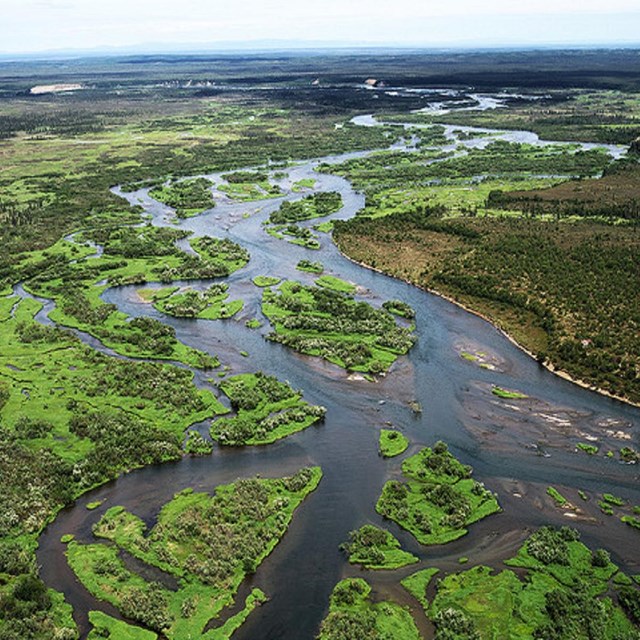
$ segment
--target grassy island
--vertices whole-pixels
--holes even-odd
[[[284,224],[293,224],[303,221],[327,216],[338,211],[342,205],[342,198],[340,194],[336,192],[321,192],[309,195],[300,200],[283,202],[279,209],[270,215],[269,223],[277,225]]]
[[[151,197],[175,209],[177,217],[184,218],[197,215],[208,209],[213,208],[215,203],[212,196],[211,189],[213,184],[210,180],[201,177],[177,181],[170,181],[165,185],[152,188],[149,193]]]
[[[485,566],[477,566],[461,572],[447,575],[438,581],[435,596],[430,604],[425,597],[425,590],[435,571],[427,570],[404,580],[403,585],[422,603],[426,613],[436,626],[436,637],[449,637],[454,630],[463,637],[481,640],[492,638],[580,638],[597,637],[606,640],[617,638],[637,638],[637,632],[632,621],[640,603],[640,590],[618,576],[625,577],[610,560],[607,552],[601,549],[593,552],[580,542],[578,532],[567,527],[559,529],[543,527],[529,537],[515,557],[506,561],[506,565],[519,569],[519,575],[510,570],[495,571]],[[616,591],[618,604],[608,595]]]
[[[141,519],[120,507],[111,507],[94,527],[94,534],[113,544],[81,544],[72,540],[67,547],[68,561],[79,579],[93,595],[114,605],[129,619],[172,640],[195,636],[209,640],[227,639],[257,604],[266,597],[256,589],[248,598],[244,609],[221,627],[204,632],[205,627],[229,604],[246,575],[254,572],[284,535],[296,509],[308,494],[317,487],[322,475],[318,467],[303,469],[293,476],[279,479],[245,479],[218,487],[213,495],[185,490],[179,493],[160,511],[156,525],[149,531]],[[149,582],[126,567],[120,558],[119,549],[123,549],[143,562],[176,577],[179,587],[174,591],[157,582]]]
[[[282,192],[279,186],[270,182],[268,174],[264,172],[254,171],[237,171],[221,176],[226,180],[226,184],[222,184],[217,188],[231,199],[242,201],[253,201],[273,198],[281,196]]]
[[[202,292],[189,288],[181,289],[170,295],[161,295],[154,300],[154,307],[166,314],[178,317],[195,318],[214,320],[229,318],[233,316],[243,308],[244,304],[242,300],[228,301],[228,285],[224,283],[215,283]]]
[[[281,278],[274,276],[270,276],[258,275],[260,276],[255,276],[252,280],[255,285],[259,287],[268,287],[276,285],[281,282]]]
[[[230,401],[236,415],[219,419],[212,424],[211,436],[221,444],[230,445],[247,445],[268,444],[304,429],[324,418],[325,410],[322,406],[310,405],[302,400],[302,394],[274,377],[259,372],[255,374],[242,374],[226,379],[220,383],[220,387]]]
[[[381,373],[387,370],[399,355],[407,353],[414,343],[414,337],[409,329],[397,325],[392,315],[381,309],[377,309],[364,302],[356,302],[351,295],[319,287],[308,287],[296,282],[286,281],[275,291],[266,290],[263,294],[262,310],[275,329],[268,337],[303,353],[321,357],[346,369],[371,373]]]
[[[329,612],[322,624],[318,640],[335,640],[354,639],[381,640],[392,638],[396,640],[420,640],[420,635],[411,615],[406,609],[395,603],[388,601],[373,603],[370,598],[371,588],[365,580],[358,578],[350,578],[342,581],[336,585],[331,596]]]
[[[394,429],[382,429],[380,433],[379,442],[379,449],[382,456],[386,458],[394,457],[404,452],[409,447],[409,441],[401,432]]]
[[[347,553],[350,563],[362,565],[365,569],[396,569],[417,562],[418,558],[412,554],[401,550],[399,541],[389,532],[373,525],[367,524],[356,530],[350,532],[350,541],[340,547]]]
[[[320,274],[324,271],[324,267],[322,263],[318,261],[312,261],[304,259],[298,262],[295,268],[301,271],[317,274]]]
[[[500,507],[494,495],[481,484],[471,478],[472,468],[462,464],[449,452],[445,443],[439,442],[432,448],[426,448],[403,462],[402,471],[408,482],[387,481],[375,509],[385,517],[393,520],[409,531],[423,544],[444,544],[465,535],[470,524],[499,511]]]

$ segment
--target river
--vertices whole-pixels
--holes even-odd
[[[248,203],[233,202],[218,192],[218,206],[204,214],[174,223],[171,210],[148,196],[148,189],[120,195],[143,207],[156,225],[169,225],[202,234],[231,238],[250,251],[250,263],[227,279],[231,298],[242,297],[246,307],[232,320],[214,321],[168,318],[140,300],[135,285],[106,289],[103,298],[131,316],[149,315],[172,325],[182,342],[218,356],[235,373],[262,370],[304,390],[307,401],[327,407],[326,422],[267,447],[215,448],[212,455],[136,470],[83,496],[72,507],[65,509],[41,536],[38,557],[44,581],[64,594],[73,607],[84,637],[88,629],[87,612],[97,608],[116,616],[115,609],[94,599],[76,579],[66,563],[60,536],[71,532],[80,541],[92,541],[91,527],[110,506],[123,505],[152,525],[160,507],[185,486],[211,492],[219,484],[252,475],[282,476],[307,465],[320,465],[325,475],[319,487],[300,507],[285,538],[243,587],[260,586],[271,600],[253,612],[234,640],[312,640],[317,632],[334,586],[343,577],[360,574],[373,584],[375,598],[390,597],[419,609],[397,582],[418,568],[435,565],[446,571],[457,571],[459,556],[497,567],[518,548],[528,531],[543,524],[576,525],[588,545],[607,547],[615,560],[631,573],[640,573],[637,531],[600,512],[595,502],[606,491],[640,505],[637,467],[574,450],[575,441],[595,439],[606,448],[639,447],[640,413],[638,409],[577,386],[546,371],[487,322],[442,299],[407,284],[359,266],[341,255],[327,234],[321,234],[321,251],[306,249],[266,235],[261,223],[286,199],[298,199],[305,194],[290,192],[291,184],[305,178],[316,179],[316,190],[340,191],[345,206],[330,218],[349,219],[364,205],[364,199],[344,178],[313,171],[321,163],[334,163],[364,154],[353,153],[301,162],[283,170],[279,183],[287,194],[281,198]],[[265,340],[269,325],[260,312],[260,290],[250,282],[255,275],[275,275],[311,284],[313,277],[294,268],[302,258],[323,261],[326,272],[359,285],[357,297],[377,306],[390,297],[407,301],[416,311],[417,345],[376,383],[352,378],[339,368]],[[407,455],[442,438],[462,461],[475,467],[475,477],[497,493],[504,511],[472,526],[467,537],[440,547],[421,547],[408,533],[377,515],[374,507],[386,479],[399,476],[401,459],[384,460],[377,454],[378,430],[389,422],[402,430],[412,443]],[[363,572],[348,564],[338,548],[352,530],[367,522],[386,527],[411,551],[420,557],[422,564],[391,572]],[[552,484],[582,509],[578,515],[555,508],[545,491]],[[493,385],[521,391],[530,397],[516,402],[498,399],[490,392]],[[480,352],[491,367],[486,369],[459,356],[461,351]],[[265,322],[258,331],[247,328],[244,321],[256,316]],[[426,637],[431,631],[419,611],[415,618]],[[97,510],[87,511],[86,503],[105,500]],[[376,125],[374,117],[364,116],[355,123]],[[424,411],[415,414],[409,404],[418,400]],[[459,142],[477,146],[488,138],[472,139]],[[581,503],[577,490],[584,490],[591,500]],[[204,289],[210,280],[188,284]],[[522,142],[517,132],[503,135]],[[536,142],[536,135],[527,133],[526,140]]]

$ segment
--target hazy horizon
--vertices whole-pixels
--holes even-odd
[[[3,57],[40,54],[140,52],[155,53],[207,52],[252,49],[409,48],[413,49],[626,46],[639,45],[640,8],[636,0],[582,0],[576,9],[574,0],[525,0],[517,4],[506,0],[488,0],[482,4],[467,0],[454,0],[436,5],[399,0],[391,7],[381,0],[356,1],[348,4],[338,0],[326,0],[321,7],[291,0],[244,0],[218,7],[205,0],[185,0],[178,5],[167,0],[113,0],[108,4],[97,0],[9,0],[2,12],[0,52]]]

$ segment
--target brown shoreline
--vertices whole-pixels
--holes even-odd
[[[353,263],[359,266],[401,281],[447,301],[464,310],[486,321],[514,345],[550,372],[581,387],[640,409],[640,402],[635,402],[625,397],[616,395],[583,380],[575,377],[563,370],[555,367],[552,363],[540,363],[533,353],[497,324],[493,319],[455,299],[434,289],[417,284],[407,279],[390,274],[382,270],[350,257],[334,242],[341,255]]]

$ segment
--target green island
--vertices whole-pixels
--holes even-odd
[[[229,605],[246,575],[253,573],[274,548],[285,533],[297,507],[318,485],[322,476],[321,469],[315,467],[303,469],[293,476],[276,479],[243,479],[231,484],[218,486],[214,494],[196,493],[189,489],[182,491],[163,507],[153,528],[149,531],[141,519],[120,507],[111,507],[94,527],[94,535],[111,543],[82,544],[72,540],[67,546],[68,562],[78,578],[95,597],[110,602],[126,617],[168,638],[187,638],[189,634],[210,640],[227,639],[266,595],[255,588],[247,599],[244,609],[218,629],[204,631],[210,621],[218,616],[224,607]],[[126,567],[120,557],[120,548],[141,561],[176,577],[180,586],[174,591],[157,582],[150,582]]]
[[[284,281],[277,290],[264,290],[262,301],[262,309],[274,328],[268,339],[281,343],[305,354],[321,357],[345,369],[370,373],[384,373],[399,356],[407,353],[414,343],[414,337],[409,329],[397,325],[391,314],[363,302],[356,302],[351,295],[320,287],[306,286],[296,282]]]
[[[329,611],[321,626],[318,640],[337,640],[352,639],[383,640],[390,638],[401,640],[420,640],[420,635],[411,615],[405,608],[391,601],[373,603],[370,598],[371,588],[367,582],[360,578],[348,578],[338,583],[334,589],[331,597]]]
[[[401,454],[409,447],[409,440],[399,431],[395,429],[383,429],[380,431],[379,442],[379,451],[384,458],[390,458]]]
[[[256,286],[261,287],[270,287],[278,284],[281,282],[281,278],[274,276],[267,276],[259,275],[261,276],[256,276],[251,280]]]
[[[322,263],[318,261],[312,261],[304,259],[297,262],[296,269],[307,272],[317,274],[322,274],[324,270],[324,267]]]
[[[609,554],[601,548],[592,553],[579,539],[579,534],[573,529],[544,527],[530,535],[515,557],[503,562],[512,569],[495,570],[483,565],[443,576],[433,588],[434,596],[430,602],[425,595],[438,569],[424,569],[403,580],[402,584],[422,605],[426,614],[436,627],[436,638],[463,638],[481,640],[489,638],[581,638],[596,637],[605,639],[638,637],[632,620],[637,622],[640,602],[640,592],[610,559]]]
[[[317,250],[321,250],[321,245],[318,239],[310,229],[294,224],[280,224],[267,227],[267,233],[272,236],[279,239],[287,239],[288,242],[310,249]]]
[[[210,432],[212,438],[221,444],[231,446],[269,444],[302,430],[323,419],[326,411],[325,407],[309,404],[302,400],[302,394],[274,377],[260,372],[253,374],[242,374],[227,378],[220,383],[220,388],[229,399],[232,409],[237,413],[232,417],[222,417],[213,422]]]
[[[232,317],[242,309],[244,305],[242,300],[228,301],[228,285],[224,283],[215,283],[202,292],[189,288],[180,289],[170,295],[166,295],[166,291],[153,300],[153,304],[156,309],[171,316],[191,318],[199,318],[213,320],[223,319]]]
[[[313,189],[315,186],[317,181],[312,178],[305,178],[300,180],[293,184],[292,190],[295,192],[300,192],[309,189]]]
[[[180,459],[182,435],[189,425],[225,411],[210,390],[198,390],[193,383],[193,373],[167,364],[127,361],[104,355],[84,345],[68,330],[40,325],[32,319],[42,306],[34,300],[14,298],[14,314],[2,319],[0,338],[0,408],[2,419],[0,434],[0,474],[3,479],[3,491],[0,500],[0,553],[3,581],[0,590],[3,632],[14,638],[49,638],[45,629],[54,629],[65,638],[76,638],[75,624],[71,616],[71,608],[57,592],[46,589],[36,574],[35,551],[39,534],[59,510],[88,490],[135,468]]]
[[[170,181],[166,184],[152,188],[148,193],[151,197],[175,209],[177,218],[185,218],[197,215],[208,209],[213,208],[215,203],[211,191],[213,184],[210,180],[202,177],[177,181]]]
[[[517,391],[509,390],[503,388],[498,386],[493,386],[491,390],[492,394],[501,398],[506,399],[525,399],[529,397],[527,395]]]
[[[347,555],[351,564],[360,564],[366,569],[397,569],[413,563],[418,562],[418,558],[411,554],[402,550],[399,541],[389,532],[373,525],[367,524],[349,533],[350,541],[342,544],[341,548]]]
[[[407,478],[406,482],[391,480],[386,483],[376,506],[378,513],[395,522],[413,534],[421,544],[443,544],[457,539],[466,534],[469,525],[501,510],[496,497],[480,483],[471,478],[472,468],[462,464],[449,452],[446,444],[439,442],[432,448],[424,448],[417,454],[405,460],[402,465],[403,475]]]
[[[319,192],[304,197],[300,200],[283,202],[279,209],[270,215],[268,223],[274,225],[288,225],[303,221],[327,216],[338,211],[342,206],[342,198],[338,192]]]
[[[382,307],[387,311],[395,315],[409,319],[413,319],[415,316],[415,312],[413,308],[408,304],[400,300],[388,300],[383,303]]]
[[[222,175],[227,184],[218,185],[218,190],[224,193],[233,200],[246,201],[255,201],[273,198],[281,196],[282,192],[279,186],[270,182],[268,174],[257,171],[237,171]]]

